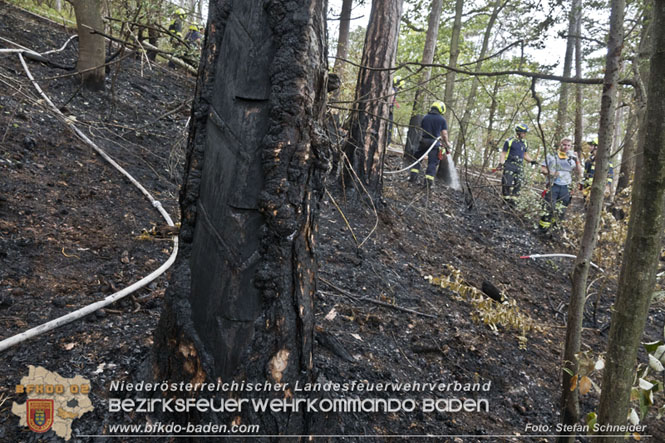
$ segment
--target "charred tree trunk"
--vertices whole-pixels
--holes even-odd
[[[450,45],[450,53],[448,65],[454,68],[457,66],[457,62],[459,55],[459,41],[461,30],[461,21],[463,13],[464,0],[456,0],[455,7],[455,16],[453,24]],[[444,101],[447,107],[446,119],[450,127],[452,122],[454,99],[454,89],[456,73],[455,71],[449,70],[446,75],[446,83],[444,95]]]
[[[322,192],[323,165],[327,164],[327,150],[321,125],[326,93],[325,0],[269,0],[262,2],[228,0],[212,2],[193,111],[183,186],[180,196],[182,223],[180,238],[182,245],[167,292],[164,310],[155,333],[155,378],[174,381],[199,382],[242,380],[252,383],[288,383],[312,381],[313,304],[316,266],[313,246],[318,202]],[[261,434],[303,434],[309,429],[303,413],[258,415],[253,410],[242,411],[239,422],[261,424]],[[234,417],[210,413],[209,421],[229,424]],[[288,391],[260,394],[283,397]],[[202,419],[182,414],[176,420]]]
[[[612,0],[611,6],[610,26],[603,90],[601,102],[599,133],[599,144],[596,160],[596,166],[581,244],[572,274],[572,284],[571,297],[568,311],[566,337],[563,362],[565,368],[573,374],[578,374],[579,366],[576,355],[581,351],[581,336],[586,287],[591,258],[597,239],[605,186],[609,167],[609,159],[612,134],[623,43],[623,23],[625,0]],[[571,389],[572,376],[567,371],[562,371],[562,406],[561,423],[565,425],[574,425],[579,420],[579,388]],[[562,435],[557,441],[573,443],[575,438]]]
[[[381,195],[383,166],[386,146],[388,138],[389,114],[389,107],[393,97],[391,81],[391,72],[388,68],[392,68],[395,58],[403,0],[373,0],[358,77],[353,109],[351,116],[349,138],[344,147],[344,151],[357,175],[373,198],[377,198]],[[349,174],[343,174],[343,178],[349,179]]]
[[[432,64],[437,40],[443,1],[444,0],[432,0],[425,42],[422,59],[422,64],[427,65]],[[412,115],[416,115],[426,113],[429,108],[425,109],[424,103],[427,96],[426,89],[431,77],[431,66],[424,69],[419,81],[420,85],[416,90],[414,100]]]
[[[78,33],[79,55],[76,68],[80,73],[83,86],[91,90],[101,90],[104,88],[105,73],[105,41],[102,35],[93,33],[94,30],[103,31],[104,27],[101,14],[101,5],[99,0],[69,0],[74,7]]]
[[[646,135],[642,158],[638,159],[639,171],[636,175],[632,198],[631,214],[616,300],[613,311],[610,331],[606,365],[603,376],[598,423],[616,425],[625,424],[638,349],[641,340],[654,287],[664,227],[665,197],[665,121],[663,117],[665,110],[665,79],[662,75],[665,64],[665,1],[653,1],[653,51],[648,89],[647,110],[644,123]],[[606,441],[620,441],[621,439],[607,437]]]
[[[333,70],[339,78],[341,84],[343,84],[344,78],[344,73],[346,61],[344,61],[348,55],[349,34],[350,28],[350,23],[353,0],[343,0],[342,7],[340,15],[340,19],[336,57]],[[337,99],[341,91],[341,86],[333,94],[332,98]]]

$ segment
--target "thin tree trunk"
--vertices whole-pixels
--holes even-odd
[[[438,33],[443,2],[443,0],[432,0],[430,13],[428,21],[428,25],[422,59],[422,64],[431,64],[433,61]],[[427,111],[423,103],[427,103],[427,96],[426,91],[431,75],[431,67],[428,67],[423,70],[419,80],[421,86],[416,89],[413,106],[412,115],[422,114]]]
[[[381,196],[383,164],[388,135],[389,117],[389,108],[392,97],[391,72],[388,68],[394,65],[403,0],[373,0],[358,77],[354,104],[350,124],[350,135],[344,147],[344,151],[357,175],[374,199]],[[343,174],[343,178],[349,178],[348,174]]]
[[[344,80],[344,72],[346,64],[345,60],[348,56],[348,51],[350,23],[353,0],[343,0],[340,16],[339,27],[338,40],[336,53],[336,57],[333,70],[339,78],[341,85]],[[335,100],[338,98],[341,91],[341,87],[333,93],[332,99]]]
[[[154,374],[157,380],[208,382],[242,380],[251,383],[300,383],[312,381],[313,357],[313,301],[316,268],[313,243],[316,226],[316,203],[322,192],[323,160],[328,156],[322,126],[326,95],[325,0],[269,0],[259,4],[240,0],[213,1],[194,103],[183,186],[180,196],[182,223],[180,235],[182,249],[176,262],[165,300],[165,307],[155,333]],[[248,410],[235,415],[198,412],[171,417],[179,421],[191,420],[230,424],[236,415],[245,423],[259,423],[262,434],[304,434],[310,429],[303,413],[257,415],[256,411]],[[256,393],[268,397],[283,397],[284,391]],[[233,59],[234,63],[218,62]]]
[[[103,36],[99,34],[92,34],[93,30],[104,31],[104,24],[102,20],[100,0],[69,0],[74,7],[79,38],[79,55],[76,68],[81,74],[81,81],[84,87],[91,90],[102,90],[104,87],[105,73],[105,40]]]
[[[635,161],[634,162],[636,142],[635,144],[636,130],[638,121],[638,117],[636,111],[631,111],[628,120],[624,138],[624,144],[620,168],[615,192],[615,196],[618,196],[622,190],[628,187],[631,175],[633,173]]]
[[[574,148],[579,159],[583,158],[582,148],[584,133],[584,128],[583,117],[584,113],[583,106],[583,85],[579,84],[575,84],[575,142]],[[581,0],[580,2],[580,11],[576,18],[575,59],[575,75],[577,79],[581,79],[583,75],[581,34],[582,30],[582,19]]]
[[[471,86],[469,94],[467,98],[464,115],[460,124],[460,130],[457,138],[456,136],[453,160],[455,164],[458,164],[462,149],[466,142],[466,133],[468,126],[474,107],[475,98],[479,82],[478,78],[474,76]],[[491,33],[499,13],[505,5],[504,0],[496,0],[493,6],[493,11],[484,34],[481,50],[474,70],[479,73],[482,68],[483,60],[488,50]]]
[[[464,0],[456,0],[455,7],[455,16],[453,24],[450,45],[450,52],[448,65],[453,68],[457,67],[457,62],[460,50],[459,49],[459,41],[461,30],[461,21],[463,13]],[[455,71],[449,70],[446,75],[446,82],[444,96],[444,102],[447,106],[446,119],[450,126],[452,122],[454,99],[454,89],[456,73]]]
[[[498,77],[496,78],[491,99],[491,103],[489,112],[487,134],[485,140],[485,149],[484,147],[482,170],[484,171],[488,165],[493,153],[497,150],[497,143],[492,136],[495,117],[497,106],[497,102],[496,98],[498,94],[500,81]]]
[[[563,76],[570,77],[572,68],[572,61],[576,40],[575,36],[578,27],[577,22],[581,13],[581,0],[573,0],[569,17],[569,21],[567,41],[564,63]],[[560,94],[555,133],[555,140],[558,144],[566,131],[569,83],[562,83],[560,86]]]
[[[629,178],[635,168],[636,159],[640,157],[646,140],[645,119],[647,96],[644,85],[643,79],[648,78],[649,68],[649,61],[646,55],[652,53],[652,36],[653,24],[649,8],[644,15],[643,19],[640,42],[637,53],[631,61],[634,77],[637,81],[637,87],[634,88],[634,97],[635,109],[633,113],[635,117],[633,124],[633,130],[629,133],[627,128],[627,136],[631,135],[630,139],[627,139],[623,154],[620,174],[616,192],[617,194],[628,185]],[[637,127],[637,134],[634,136],[635,127]]]
[[[653,33],[654,51],[651,58],[651,71],[649,79],[647,109],[645,120],[646,139],[633,190],[633,201],[617,296],[612,315],[606,366],[604,370],[598,420],[599,424],[616,425],[625,424],[629,408],[629,401],[638,349],[640,344],[655,283],[664,226],[665,198],[665,103],[665,78],[662,74],[665,67],[665,0],[653,1]],[[605,441],[622,441],[623,439],[607,437]],[[602,431],[601,435],[617,434]]]
[[[601,103],[599,133],[599,145],[596,158],[596,166],[581,244],[572,274],[572,288],[568,314],[563,366],[574,374],[578,374],[579,368],[576,354],[580,352],[581,344],[581,336],[586,286],[592,254],[596,244],[605,187],[607,177],[615,107],[621,60],[621,52],[623,45],[623,23],[625,0],[612,0],[611,6],[610,27],[605,69],[604,85]],[[576,424],[579,418],[579,388],[571,389],[572,375],[562,370],[562,406],[561,423],[565,425]],[[560,436],[558,442],[574,442],[574,437]]]

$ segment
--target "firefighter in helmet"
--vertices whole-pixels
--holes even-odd
[[[442,158],[444,149],[448,155],[450,152],[450,144],[448,138],[448,127],[444,115],[446,111],[446,107],[444,103],[440,101],[435,101],[431,106],[428,114],[424,116],[421,123],[422,137],[417,151],[414,155],[416,160],[421,157],[435,142],[435,146],[429,151],[425,180],[426,186],[431,187],[434,185],[434,180],[439,162]],[[410,182],[416,182],[420,171],[419,164],[417,164],[411,169],[410,178]]]
[[[595,163],[598,146],[598,138],[595,138],[589,142],[589,157],[586,161],[584,167],[583,194],[586,202],[592,184],[595,173]],[[605,194],[608,195],[612,185],[614,173],[613,165],[610,161],[607,178],[607,182],[605,188]]]
[[[504,143],[500,157],[498,169],[503,170],[502,179],[502,194],[508,203],[513,202],[515,197],[519,194],[522,185],[524,172],[523,167],[524,159],[534,165],[537,165],[537,161],[533,160],[528,153],[528,143],[526,139],[526,135],[528,131],[528,126],[522,123],[516,125],[515,130],[515,137],[508,138]]]

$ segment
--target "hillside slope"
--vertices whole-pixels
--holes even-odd
[[[436,441],[510,441],[516,435],[542,435],[526,425],[554,427],[558,421],[559,374],[571,261],[532,261],[519,258],[530,253],[566,252],[558,242],[537,237],[532,224],[502,204],[496,184],[461,171],[466,192],[439,187],[429,197],[422,188],[408,183],[404,175],[386,176],[383,204],[375,210],[363,201],[347,201],[333,177],[329,178],[329,195],[321,201],[318,239],[319,281],[315,303],[317,311],[315,364],[319,382],[355,383],[353,389],[316,390],[311,397],[400,399],[403,408],[394,412],[343,412],[326,415],[336,434],[355,435],[347,440],[363,441],[362,435],[437,435]],[[4,339],[107,296],[152,271],[169,256],[171,243],[163,239],[140,240],[140,233],[164,222],[146,200],[50,114],[26,78],[16,56],[1,55],[0,60],[0,175],[0,337]],[[46,92],[91,137],[141,181],[175,217],[181,164],[194,78],[158,65],[150,66],[132,55],[110,69],[107,89],[101,96],[82,91],[67,73],[32,62],[29,66]],[[73,422],[74,435],[106,434],[110,423],[144,423],[147,415],[108,413],[109,384],[113,380],[130,380],[150,350],[167,278],[163,278],[113,307],[4,351],[0,365],[0,441],[58,441],[52,431],[41,436],[18,426],[18,418],[11,413],[11,402],[24,400],[12,390],[33,364],[69,377],[79,374],[91,380],[94,411]],[[39,52],[59,47],[69,38],[64,30],[0,3],[0,35]],[[585,348],[597,353],[604,351],[613,288],[611,284],[602,297],[595,325],[587,317],[584,333]],[[456,399],[474,399],[480,411],[423,411],[422,403],[437,398],[453,410]],[[654,305],[644,341],[660,339],[665,315],[662,305]],[[507,302],[502,305],[477,294],[489,282],[504,292]],[[62,64],[73,65],[76,57],[75,42],[53,58]],[[665,439],[665,427],[651,415],[646,421],[650,435]],[[593,411],[599,394],[593,392],[583,397],[583,412]],[[420,383],[418,390],[384,386],[390,383]],[[465,392],[464,385],[477,383],[488,390]],[[399,158],[389,157],[386,169],[398,169]],[[410,399],[419,404],[415,411],[407,412]],[[460,279],[446,285],[446,279],[457,274]],[[449,388],[440,391],[431,387],[442,383]],[[76,441],[94,441],[80,436]],[[525,441],[543,441],[530,436]]]

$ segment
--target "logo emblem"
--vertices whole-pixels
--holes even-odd
[[[26,407],[27,409],[27,423],[29,428],[33,431],[39,433],[43,433],[48,431],[52,427],[54,419],[54,400],[34,399],[28,399]]]

